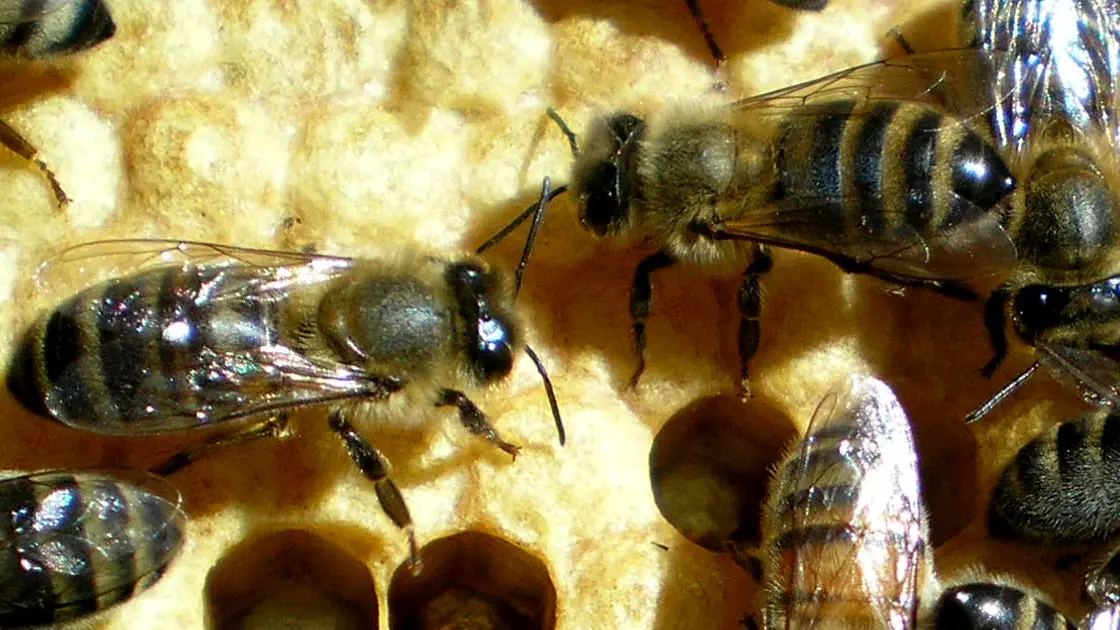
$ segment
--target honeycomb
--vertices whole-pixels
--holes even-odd
[[[369,482],[357,473],[317,407],[295,414],[292,437],[223,450],[172,477],[190,515],[186,548],[163,580],[149,591],[84,623],[99,628],[545,628],[549,629],[734,628],[755,608],[757,584],[722,550],[725,538],[750,541],[768,468],[838,377],[862,369],[892,383],[916,425],[939,573],[947,577],[976,565],[1011,575],[1050,594],[1062,611],[1081,611],[1076,574],[1057,552],[990,542],[984,506],[1000,470],[1022,443],[1080,409],[1074,397],[1042,376],[980,423],[966,429],[960,419],[1031,359],[1019,348],[991,382],[977,373],[989,356],[980,305],[841,273],[823,260],[779,251],[765,285],[762,346],[753,364],[755,399],[744,405],[734,398],[737,275],[677,266],[655,275],[647,371],[636,390],[625,387],[634,366],[627,301],[634,267],[650,250],[642,244],[598,241],[579,227],[573,200],[563,196],[551,205],[519,299],[532,343],[552,375],[568,430],[567,446],[559,446],[538,375],[523,358],[503,386],[473,396],[509,440],[524,447],[517,461],[464,431],[450,410],[415,409],[427,419],[419,431],[374,424],[359,427],[394,463],[394,477],[412,512],[426,567],[418,577],[406,570],[407,539],[382,513]],[[897,25],[919,51],[946,47],[955,33],[955,3],[926,0],[834,0],[823,14],[800,14],[757,0],[701,2],[730,61],[717,73],[683,3],[672,0],[184,0],[162,3],[110,0],[118,28],[114,40],[72,59],[3,65],[0,114],[37,146],[74,201],[57,209],[41,175],[11,154],[0,150],[1,360],[39,313],[80,287],[77,280],[36,287],[35,267],[65,246],[105,238],[169,238],[355,256],[387,256],[402,247],[448,252],[471,250],[535,200],[544,175],[565,183],[572,160],[566,140],[544,115],[554,105],[578,133],[597,115],[625,107],[642,113],[711,106],[879,58],[890,52],[889,30]],[[90,435],[33,416],[4,394],[0,469],[147,467],[200,440],[194,433],[138,438]],[[486,255],[494,267],[512,269],[520,254],[522,230]]]

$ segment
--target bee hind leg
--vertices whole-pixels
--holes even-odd
[[[675,264],[675,260],[667,252],[659,252],[649,256],[641,261],[635,271],[630,298],[630,307],[632,322],[632,331],[637,363],[636,369],[628,383],[628,388],[632,389],[636,387],[646,365],[645,354],[646,345],[645,330],[645,322],[650,313],[652,297],[652,286],[650,277],[653,272]]]
[[[39,152],[35,147],[13,128],[0,119],[0,144],[6,147],[19,156],[31,163],[40,171],[47,181],[60,208],[71,202],[61,185],[57,180],[52,170],[39,157]]]
[[[743,281],[739,289],[737,299],[740,316],[740,326],[738,340],[738,346],[740,365],[740,396],[744,401],[751,396],[749,381],[748,365],[750,360],[757,352],[760,341],[760,327],[759,318],[761,314],[762,296],[760,277],[772,269],[772,259],[767,248],[759,245],[755,250],[753,260],[744,272]]]
[[[407,533],[410,548],[409,566],[414,576],[422,571],[422,564],[415,535],[413,524],[408,508],[399,490],[390,478],[391,466],[388,460],[349,423],[339,409],[331,412],[329,419],[330,428],[340,437],[351,459],[366,478],[374,482],[375,491],[382,509],[397,526]]]
[[[484,412],[463,393],[455,390],[443,389],[437,402],[436,406],[453,406],[457,408],[461,422],[466,429],[473,434],[481,436],[515,458],[521,448],[503,440]]]
[[[283,438],[287,433],[288,413],[282,413],[263,421],[232,433],[223,434],[190,449],[176,453],[163,462],[153,467],[149,468],[149,472],[162,476],[167,476],[180,471],[189,465],[209,455],[218,450],[264,438]]]

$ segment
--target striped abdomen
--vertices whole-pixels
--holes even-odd
[[[920,496],[915,457],[909,425],[893,397],[888,401],[870,401],[874,408],[836,415],[833,422],[812,430],[796,454],[787,458],[777,472],[766,511],[764,551],[767,556],[765,618],[767,628],[910,628],[913,622],[920,590],[930,571],[925,546],[927,528]],[[893,401],[895,413],[881,413]]]
[[[1070,543],[1103,540],[1120,530],[1120,415],[1098,413],[1065,422],[1049,430],[1023,447],[1002,474],[992,496],[990,529],[993,536],[1047,543]]]
[[[115,24],[107,7],[102,0],[0,0],[0,17],[18,16],[22,15],[27,17],[11,20],[0,20],[0,48],[11,54],[17,54],[33,58],[44,58],[56,55],[77,52],[94,46],[112,37],[115,32]]]
[[[1015,181],[1004,162],[987,141],[959,121],[927,106],[893,101],[842,99],[793,109],[780,123],[774,141],[774,170],[767,193],[767,206],[805,219],[785,227],[794,237],[800,231],[811,240],[836,240],[836,230],[855,236],[868,235],[905,242],[916,234],[924,238],[972,221],[989,220],[988,212],[1015,188]]]
[[[196,426],[206,420],[181,410],[197,410],[220,404],[227,407],[268,394],[267,390],[252,391],[245,383],[265,380],[264,368],[258,364],[254,350],[278,342],[278,303],[268,295],[255,293],[254,286],[269,279],[268,268],[244,267],[217,267],[159,268],[96,285],[70,298],[32,328],[18,351],[9,374],[9,387],[21,402],[34,411],[88,430],[113,433],[146,433]]]
[[[155,583],[181,548],[185,520],[176,495],[155,478],[136,473],[131,481],[105,473],[60,471],[38,474],[0,481],[0,627],[11,628],[51,623],[84,616],[126,600]]]

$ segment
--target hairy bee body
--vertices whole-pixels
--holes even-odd
[[[81,51],[96,45],[110,38],[115,32],[115,24],[108,9],[103,0],[0,0],[0,49],[8,53],[31,58],[44,58]]]
[[[6,628],[34,626],[82,617],[125,601],[158,581],[182,546],[185,522],[177,494],[157,477],[132,472],[54,471],[0,480],[0,585],[0,625]]]
[[[1055,426],[1023,447],[1003,472],[992,495],[990,526],[993,536],[1052,544],[1101,541],[1120,530],[1120,415],[1097,412]]]
[[[464,310],[447,279],[463,268],[419,255],[406,255],[394,261],[359,261],[294,269],[286,280],[276,268],[247,265],[187,265],[155,268],[93,286],[67,300],[32,328],[10,375],[11,388],[27,407],[83,429],[112,433],[146,433],[188,428],[220,420],[210,410],[230,410],[235,417],[262,410],[268,400],[300,399],[301,378],[331,379],[330,366],[354,366],[348,371],[340,369],[332,386],[339,394],[381,400],[394,390],[385,386],[386,379],[408,383],[421,400],[435,401],[434,382],[445,386],[478,385],[488,377],[475,367],[460,369],[471,330],[458,320]],[[509,297],[495,276],[486,276],[495,291],[483,298],[496,307],[496,327],[516,331],[513,312],[500,307]],[[470,269],[487,275],[481,266]]]

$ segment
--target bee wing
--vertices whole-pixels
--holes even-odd
[[[794,502],[788,512],[793,521],[788,530],[812,538],[794,547],[792,593],[812,595],[816,614],[807,617],[824,623],[838,603],[824,594],[831,591],[865,600],[867,614],[878,616],[887,628],[911,628],[917,606],[922,577],[927,571],[927,522],[921,498],[915,447],[908,418],[889,386],[871,376],[854,376],[824,399],[810,422],[795,468],[797,493],[783,499]]]
[[[9,0],[0,3],[0,24],[20,24],[34,21],[52,13],[72,3],[87,0]]]
[[[117,601],[155,582],[181,549],[185,522],[180,493],[161,478],[139,471],[49,471],[0,481],[0,500],[8,526],[0,543],[0,557],[6,563],[18,563],[19,570],[5,570],[4,576],[13,583],[0,583],[0,589],[6,594],[28,595],[0,601],[0,615],[15,615],[20,609],[49,607],[53,611],[86,611],[100,600]]]
[[[1120,408],[1120,363],[1098,351],[1060,344],[1037,343],[1036,346],[1040,353],[1040,360],[1058,380],[1076,389],[1087,403],[1098,406]]]
[[[865,267],[900,280],[920,282],[966,280],[1007,272],[1017,262],[1017,250],[1011,237],[1001,223],[1001,213],[994,210],[984,211],[949,191],[959,205],[971,207],[966,212],[972,219],[924,237],[902,217],[883,208],[870,208],[856,217],[836,209],[854,202],[842,197],[802,196],[786,200],[778,207],[771,206],[722,223],[719,231],[725,235],[819,255],[835,261],[845,267]]]
[[[792,111],[814,103],[850,99],[857,103],[880,100],[899,101],[929,105],[960,120],[967,120],[988,113],[1009,96],[1010,88],[1004,93],[979,90],[978,79],[995,53],[984,54],[974,49],[961,48],[913,55],[861,65],[799,84],[737,101],[730,106],[754,116],[789,116]]]
[[[243,266],[248,268],[313,267],[318,269],[349,267],[353,259],[314,254],[235,247],[229,245],[187,241],[156,239],[118,239],[89,242],[69,247],[45,261],[38,267],[35,278],[36,287],[41,291],[52,292],[58,287],[87,287],[109,278],[132,275],[154,267],[189,266]]]
[[[1090,134],[1102,125],[1109,140],[1116,144],[1118,124],[1115,98],[1120,86],[1120,11],[1113,0],[975,0],[970,28],[975,30],[975,45],[985,53],[984,90],[990,94],[1010,94],[991,116],[996,139],[1001,146],[1025,152],[1031,129],[1038,129],[1051,119],[1061,119]]]

